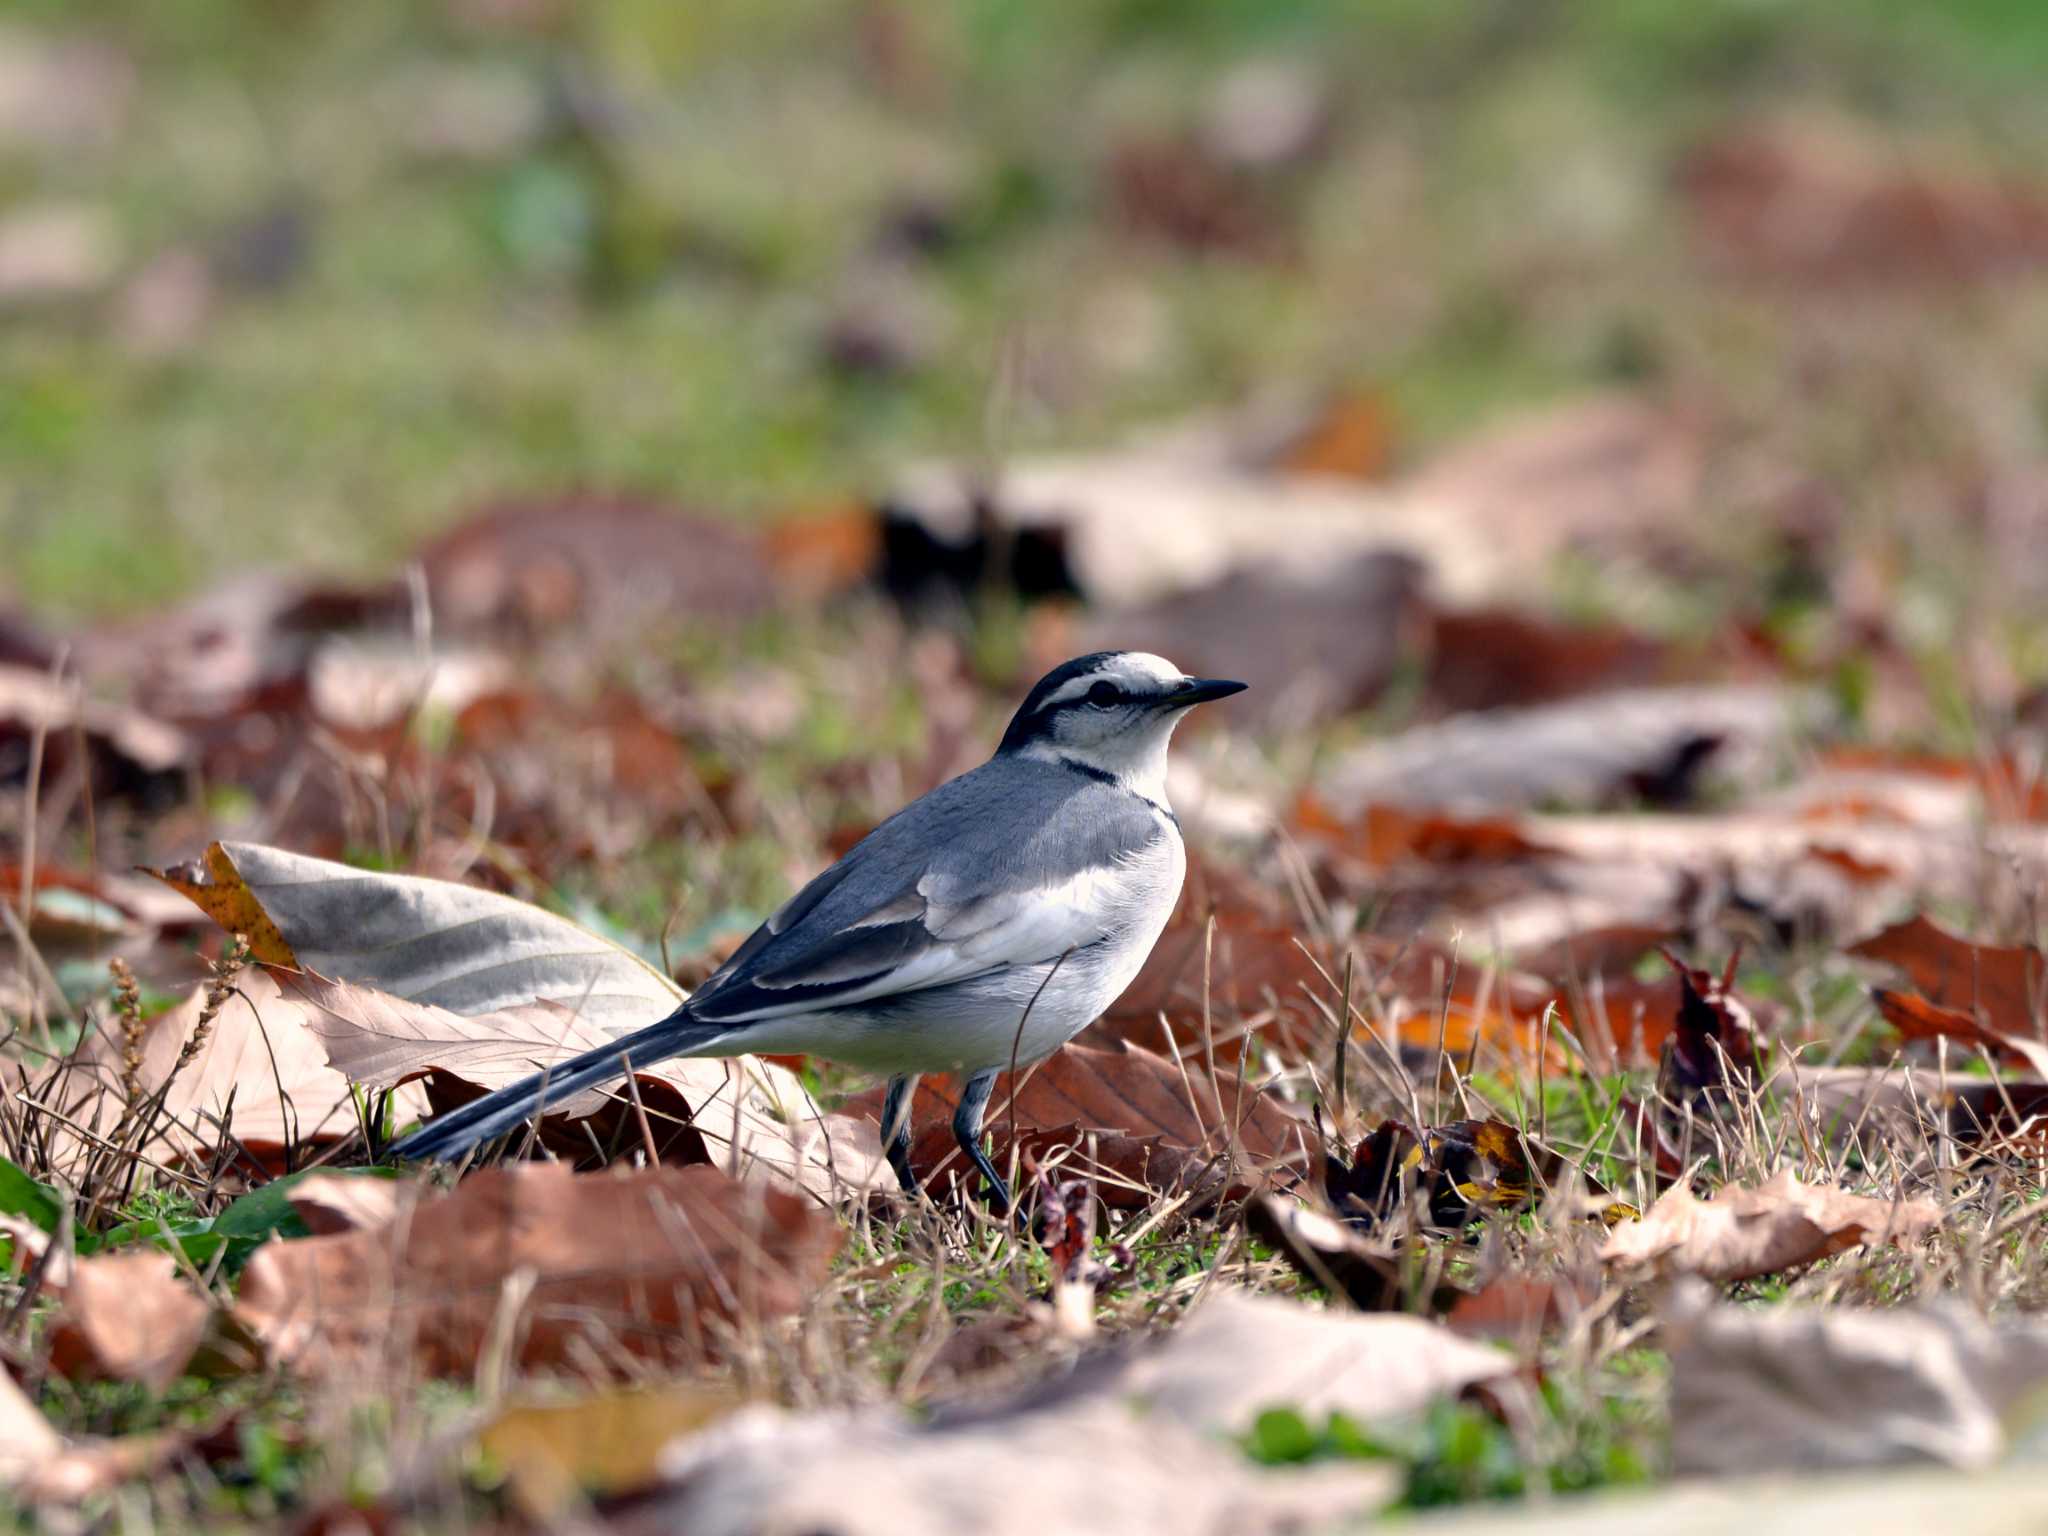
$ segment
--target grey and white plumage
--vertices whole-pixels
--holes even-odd
[[[799,1051],[892,1075],[883,1136],[899,1177],[910,1190],[907,1111],[918,1074],[951,1070],[967,1078],[953,1126],[962,1146],[989,1182],[992,1203],[1006,1208],[1009,1194],[980,1146],[980,1115],[999,1069],[1046,1058],[1093,1020],[1135,977],[1172,913],[1185,871],[1185,847],[1165,793],[1167,746],[1175,725],[1193,705],[1240,691],[1239,683],[1188,678],[1159,656],[1105,651],[1069,661],[1040,680],[1023,701],[992,759],[898,811],[778,909],[672,1016],[441,1117],[392,1148],[399,1157],[455,1156],[583,1088],[668,1057]]]

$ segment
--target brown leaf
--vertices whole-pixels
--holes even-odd
[[[1428,1219],[1435,1226],[1458,1229],[1479,1218],[1489,1209],[1510,1210],[1527,1206],[1562,1167],[1556,1157],[1538,1159],[1516,1128],[1497,1120],[1466,1120],[1418,1131],[1402,1122],[1389,1118],[1359,1143],[1348,1166],[1327,1154],[1324,1163],[1324,1190],[1337,1214],[1370,1228],[1397,1215],[1417,1188],[1426,1194]]]
[[[1926,151],[1903,147],[1892,133],[1849,122],[1789,119],[1739,124],[1704,141],[1687,156],[1679,174],[1680,189],[1710,257],[1731,271],[1808,283],[1902,282],[1941,283],[1983,280],[2048,261],[2048,193],[2030,181],[1995,177],[1941,162]]]
[[[678,620],[733,622],[763,613],[775,600],[772,573],[759,538],[731,520],[700,516],[651,500],[579,494],[490,505],[428,543],[416,555],[425,569],[437,622],[453,626],[546,633],[572,623],[602,639],[622,639],[651,623]]]
[[[1351,1223],[1286,1196],[1267,1194],[1259,1196],[1246,1210],[1247,1231],[1276,1250],[1304,1279],[1344,1297],[1363,1312],[1405,1311],[1412,1278],[1403,1264],[1398,1239],[1364,1232]],[[1454,1286],[1444,1285],[1429,1299],[1432,1311],[1442,1311],[1455,1303],[1461,1293]]]
[[[207,988],[199,987],[177,1007],[146,1022],[139,1082],[145,1095],[163,1094],[140,1149],[149,1157],[178,1161],[204,1157],[223,1144],[222,1120],[229,1122],[237,1158],[245,1151],[261,1171],[282,1171],[289,1149],[331,1144],[358,1133],[358,1114],[348,1078],[330,1066],[320,1037],[312,1030],[309,1005],[284,995],[270,972],[254,967],[244,970],[192,1056],[180,1067],[179,1059],[197,1032],[206,1007]],[[122,1117],[123,1043],[104,1031],[89,1041],[55,1091],[54,1107],[101,1135],[109,1133]],[[402,1089],[396,1107],[401,1116],[417,1116],[426,1105],[418,1088]]]
[[[172,1256],[149,1249],[88,1257],[75,1263],[65,1286],[65,1302],[50,1334],[51,1366],[73,1380],[101,1379],[140,1382],[159,1393],[176,1380],[199,1346],[212,1313],[208,1302],[179,1274]]]
[[[1528,1340],[1564,1327],[1592,1300],[1567,1279],[1508,1273],[1496,1277],[1474,1293],[1463,1297],[1451,1308],[1445,1320],[1449,1327],[1468,1336]]]
[[[1184,1071],[1166,1058],[1132,1045],[1110,1048],[1070,1045],[1023,1075],[1013,1107],[1021,1167],[1041,1167],[1064,1148],[1078,1149],[1068,1168],[1100,1177],[1100,1197],[1114,1208],[1148,1205],[1158,1190],[1199,1191],[1205,1199],[1228,1198],[1268,1178],[1297,1178],[1308,1157],[1306,1122],[1288,1105],[1252,1085],[1213,1077],[1192,1061]],[[971,1176],[949,1130],[958,1090],[950,1083],[929,1082],[919,1090],[914,1107],[912,1163],[921,1178],[947,1185]],[[993,1135],[997,1167],[1009,1162],[1012,1113],[1009,1073],[1000,1075],[988,1106],[984,1129]],[[845,1111],[879,1122],[882,1093],[878,1089],[847,1103]]]
[[[1686,965],[1674,952],[1663,950],[1681,983],[1680,1002],[1673,1031],[1665,1043],[1659,1081],[1660,1093],[1672,1102],[1693,1106],[1704,1097],[1726,1094],[1730,1086],[1755,1082],[1760,1066],[1760,1037],[1750,1008],[1731,990],[1739,953],[1731,954],[1722,976]]]
[[[1407,860],[1431,864],[1499,863],[1553,855],[1554,851],[1525,836],[1515,821],[1500,817],[1466,818],[1440,813],[1410,811],[1394,805],[1369,804],[1348,821],[1339,818],[1310,793],[1304,793],[1296,803],[1293,819],[1297,831],[1310,839],[1321,840],[1363,863],[1370,870],[1383,870]]]
[[[801,1197],[700,1167],[579,1175],[557,1165],[523,1164],[484,1169],[444,1196],[423,1193],[388,1226],[263,1245],[245,1270],[235,1313],[276,1362],[308,1375],[377,1378],[383,1369],[409,1361],[428,1374],[462,1378],[476,1371],[491,1340],[504,1339],[509,1359],[527,1370],[611,1371],[623,1357],[697,1361],[719,1353],[729,1328],[742,1330],[795,1311],[822,1281],[844,1236],[830,1218]]]
[[[1663,1271],[1696,1274],[1713,1281],[1735,1281],[1798,1267],[1871,1242],[1915,1243],[1941,1224],[1940,1207],[1923,1200],[1890,1200],[1854,1195],[1833,1187],[1805,1185],[1787,1168],[1756,1189],[1730,1185],[1703,1203],[1681,1182],[1661,1196],[1640,1221],[1615,1227],[1601,1250],[1602,1261],[1619,1266],[1648,1265]]]
[[[1877,998],[1888,1020],[1912,1035],[1956,1034],[1972,1043],[1982,1042],[2026,1060],[2038,1075],[2048,1075],[2048,1046],[2042,1043],[2043,1000],[2048,1000],[2048,964],[2035,946],[1982,946],[1947,931],[1920,915],[1849,947],[1847,953],[1893,965],[1906,972],[1932,1009],[1889,992]]]
[[[1302,423],[1280,444],[1269,465],[1291,474],[1330,475],[1368,481],[1382,480],[1392,468],[1397,431],[1392,409],[1386,396],[1370,392],[1343,394],[1324,402],[1312,418]]]
[[[1448,713],[1532,705],[1603,690],[1672,680],[1673,658],[1666,644],[1615,626],[1565,627],[1510,608],[1437,612],[1432,621],[1426,688],[1430,702]]]

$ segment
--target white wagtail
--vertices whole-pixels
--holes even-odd
[[[1045,1059],[1092,1021],[1132,982],[1175,909],[1185,870],[1185,845],[1165,792],[1169,737],[1189,708],[1242,691],[1241,682],[1189,678],[1158,655],[1104,651],[1063,663],[1031,689],[990,760],[902,808],[790,899],[669,1017],[442,1116],[392,1147],[396,1157],[449,1157],[503,1133],[562,1097],[663,1058],[804,1052],[890,1075],[882,1126],[888,1157],[906,1191],[914,1192],[908,1109],[920,1073],[956,1071],[966,1078],[951,1125],[960,1146],[988,1182],[991,1205],[1007,1211],[1010,1192],[980,1144],[983,1113],[1000,1069]]]

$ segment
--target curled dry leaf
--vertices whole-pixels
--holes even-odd
[[[1650,1266],[1664,1272],[1696,1274],[1712,1281],[1731,1282],[1798,1267],[1871,1242],[1914,1243],[1932,1232],[1942,1221],[1939,1207],[1925,1200],[1891,1200],[1855,1195],[1833,1187],[1806,1185],[1787,1168],[1756,1188],[1728,1186],[1703,1203],[1681,1182],[1661,1196],[1640,1221],[1615,1227],[1601,1250],[1601,1259],[1614,1266]]]
[[[1708,767],[1734,777],[1753,777],[1788,739],[1800,700],[1778,688],[1745,684],[1622,690],[1550,704],[1478,712],[1415,728],[1346,752],[1321,781],[1321,797],[1343,816],[1368,803],[1470,814],[1531,808],[1548,803],[1596,804],[1621,794],[1668,804],[1686,800]]]
[[[1400,1121],[1388,1118],[1359,1143],[1348,1166],[1334,1156],[1324,1156],[1324,1191],[1336,1213],[1366,1229],[1396,1217],[1418,1190],[1426,1197],[1429,1224],[1456,1229],[1477,1220],[1488,1210],[1514,1210],[1528,1205],[1563,1169],[1558,1157],[1537,1158],[1516,1128],[1498,1120],[1468,1120],[1418,1130]]]
[[[1725,1096],[1732,1087],[1755,1083],[1761,1064],[1761,1038],[1749,1007],[1732,991],[1740,949],[1730,957],[1721,976],[1690,966],[1669,950],[1661,951],[1680,979],[1681,991],[1675,1026],[1664,1044],[1659,1079],[1660,1094],[1673,1102],[1692,1105],[1707,1097]]]
[[[1246,1224],[1253,1235],[1275,1249],[1301,1276],[1346,1298],[1362,1312],[1404,1311],[1409,1299],[1412,1277],[1402,1262],[1400,1241],[1392,1235],[1366,1232],[1347,1221],[1284,1196],[1263,1193],[1246,1210]],[[1428,1298],[1431,1311],[1443,1311],[1455,1303],[1461,1293],[1446,1284]]]
[[[172,1256],[151,1249],[85,1257],[73,1266],[66,1280],[64,1304],[50,1335],[51,1368],[74,1380],[104,1379],[139,1382],[159,1392],[176,1380],[197,1350],[213,1312],[207,1300],[179,1274]]]
[[[1158,1190],[1195,1194],[1200,1201],[1231,1197],[1267,1180],[1293,1181],[1308,1164],[1308,1123],[1291,1106],[1252,1085],[1211,1075],[1192,1061],[1181,1065],[1139,1047],[1072,1045],[1021,1075],[1014,1102],[1017,1158],[1026,1171],[1061,1162],[1068,1172],[1096,1178],[1101,1199],[1115,1209],[1148,1205]],[[950,1120],[957,1098],[957,1085],[935,1081],[920,1089],[914,1109],[912,1163],[920,1177],[945,1188],[971,1175],[951,1135]],[[1009,1073],[1002,1074],[989,1101],[984,1129],[993,1136],[997,1166],[1010,1161],[1013,1114]],[[882,1095],[879,1089],[850,1102],[845,1109],[879,1123]]]
[[[495,1348],[525,1370],[606,1371],[629,1359],[699,1361],[719,1353],[730,1335],[794,1312],[823,1280],[844,1236],[830,1219],[804,1198],[767,1186],[742,1184],[704,1167],[579,1175],[557,1165],[523,1164],[481,1170],[445,1196],[419,1193],[386,1225],[262,1246],[246,1268],[234,1314],[277,1363],[309,1375],[374,1380],[394,1365],[457,1378],[486,1367]]]

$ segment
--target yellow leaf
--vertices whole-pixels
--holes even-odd
[[[479,1433],[478,1445],[504,1474],[512,1497],[526,1516],[537,1524],[553,1525],[584,1496],[628,1493],[656,1482],[660,1455],[670,1443],[731,1413],[742,1400],[727,1392],[678,1384],[652,1389],[601,1393],[571,1400],[531,1402],[509,1406]]]
[[[197,861],[163,870],[144,868],[143,872],[153,876],[194,903],[226,931],[247,936],[252,958],[262,964],[300,969],[299,961],[277,926],[250,889],[219,842],[211,843],[205,852],[203,868]]]

